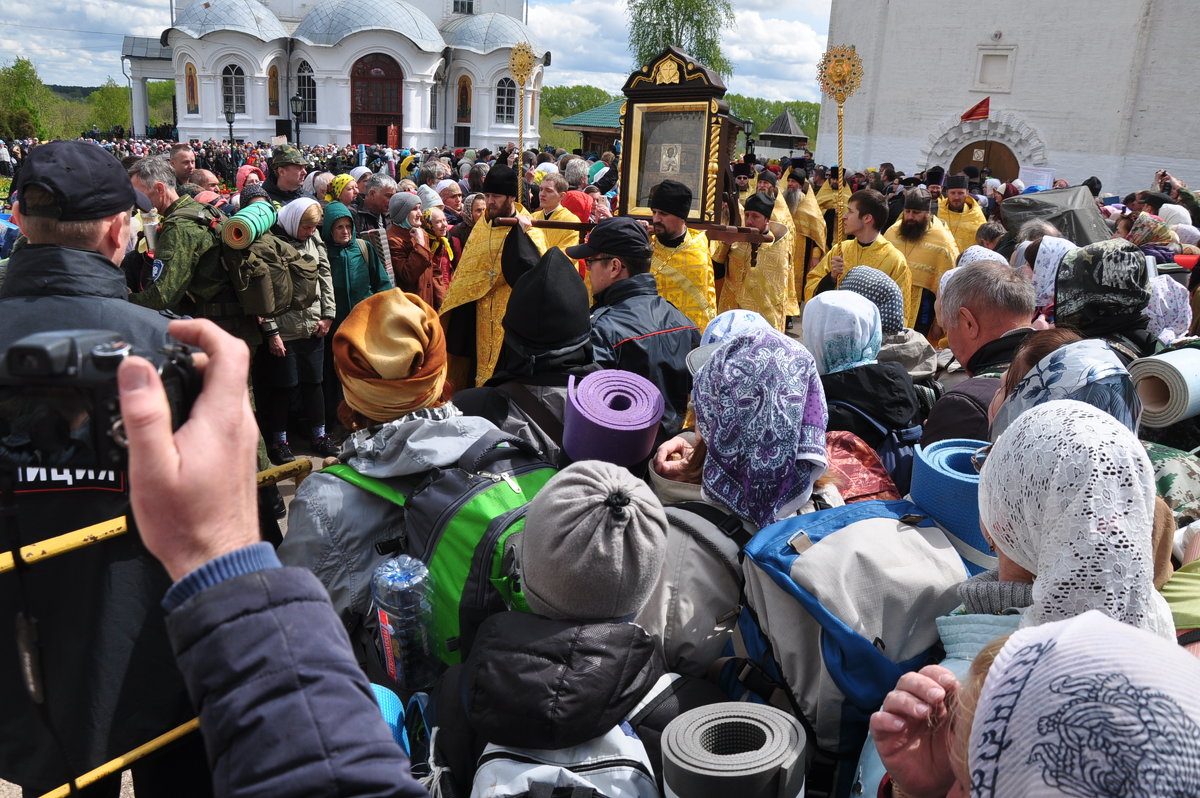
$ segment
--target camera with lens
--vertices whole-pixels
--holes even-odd
[[[13,343],[0,356],[0,469],[9,470],[28,467],[87,469],[124,469],[128,447],[118,397],[117,370],[122,360],[131,355],[143,356],[155,366],[165,387],[174,430],[186,421],[202,383],[193,361],[191,349],[181,344],[168,345],[156,351],[136,351],[119,333],[103,330],[65,330],[32,334]]]

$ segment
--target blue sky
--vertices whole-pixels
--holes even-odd
[[[70,85],[100,85],[109,76],[124,84],[120,57],[121,35],[128,34],[157,37],[170,21],[169,0],[47,0],[24,2],[7,2],[0,24],[0,60],[7,65],[18,55],[32,59],[44,83]],[[726,35],[723,45],[736,70],[728,85],[731,92],[784,100],[819,100],[814,68],[825,46],[831,0],[732,0],[738,25]],[[546,85],[595,85],[616,94],[634,66],[627,48],[624,0],[530,0],[530,25],[542,43],[552,49],[553,63],[546,75]]]

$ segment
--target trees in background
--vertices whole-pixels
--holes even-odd
[[[721,38],[736,27],[731,0],[628,0],[627,5],[629,16],[629,48],[634,58],[634,69],[640,68],[668,46],[676,46],[727,79],[733,74],[733,65],[725,56],[720,45]]]

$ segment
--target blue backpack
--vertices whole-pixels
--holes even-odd
[[[929,663],[939,640],[935,619],[959,605],[956,588],[968,576],[960,557],[937,524],[911,502],[871,500],[794,517],[765,527],[744,547],[745,606],[731,643],[735,657],[724,662],[720,682],[732,698],[772,704],[796,714],[825,762],[845,763],[834,777],[843,781],[837,794],[848,794],[848,781],[867,733],[868,720],[901,675]]]

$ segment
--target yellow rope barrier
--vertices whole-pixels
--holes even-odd
[[[85,787],[126,768],[132,763],[199,728],[199,719],[195,718],[108,762],[107,762],[75,779],[76,789]],[[61,798],[70,794],[70,785],[65,784],[44,794],[40,798]]]

